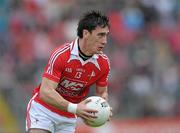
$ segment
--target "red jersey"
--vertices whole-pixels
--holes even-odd
[[[56,49],[55,49],[51,55],[47,65],[46,64],[45,70],[43,76],[49,79],[58,83],[58,87],[56,89],[57,92],[65,99],[73,103],[78,103],[82,101],[87,95],[89,91],[89,87],[94,83],[98,86],[107,86],[108,82],[108,76],[110,69],[109,62],[107,56],[103,54],[95,54],[89,59],[85,61],[83,61],[80,56],[79,58],[78,45],[78,38],[71,43],[69,43],[62,45]],[[52,106],[46,103],[40,99],[38,94],[39,94],[40,85],[35,89],[34,94],[36,93],[35,100],[37,102],[44,106],[50,110],[64,116],[69,117],[74,117],[75,115],[68,112],[63,111]]]

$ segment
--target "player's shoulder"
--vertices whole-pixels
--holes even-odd
[[[65,44],[61,44],[55,48],[54,47],[54,51],[53,49],[50,55],[50,60],[54,60],[62,57],[67,57],[68,59],[70,48],[70,44],[68,43],[63,43]]]
[[[61,44],[55,48],[53,50],[51,54],[53,55],[54,54],[62,54],[67,52],[70,48],[70,44],[68,43],[63,43],[65,44]]]
[[[98,54],[99,58],[98,58],[101,63],[99,64],[103,64],[103,67],[105,65],[106,67],[106,65],[110,67],[110,62],[108,56],[102,52],[103,53]]]
[[[105,60],[107,60],[108,62],[109,59],[107,55],[102,52],[103,53],[98,54],[99,58]]]
[[[66,50],[69,49],[70,49],[70,43],[63,43],[65,44],[61,44],[53,50],[53,52]]]

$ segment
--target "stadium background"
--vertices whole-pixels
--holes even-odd
[[[97,9],[104,12],[109,15],[111,26],[111,33],[109,38],[109,42],[104,51],[109,57],[111,62],[111,73],[109,87],[110,99],[109,101],[114,110],[113,120],[104,126],[100,128],[93,129],[86,126],[80,121],[78,125],[78,132],[124,133],[180,133],[180,118],[178,117],[180,113],[180,27],[180,0],[0,0],[0,133],[21,133],[25,132],[25,124],[26,106],[33,89],[41,80],[41,76],[43,69],[51,50],[58,45],[63,43],[68,40],[73,40],[76,35],[76,29],[78,20],[81,14],[88,10]]]

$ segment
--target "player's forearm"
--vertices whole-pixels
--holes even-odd
[[[72,113],[76,114],[77,106],[77,104],[72,104],[74,103],[69,102],[66,100],[60,95],[59,94],[55,89],[57,88],[58,83],[50,80],[44,77],[42,80],[42,81],[40,89],[40,99],[41,99],[47,103],[59,109],[70,112],[71,113]]]
[[[96,93],[96,95],[101,97],[105,99],[106,100],[108,100],[108,93],[106,92],[102,92],[104,93]]]
[[[101,87],[97,86],[96,91],[96,95],[101,97],[105,99],[106,100],[108,100],[108,92],[107,87]]]
[[[67,110],[67,109],[69,102],[66,100],[61,96],[54,90],[49,88],[45,88],[47,89],[40,89],[40,98],[47,103],[53,106],[62,110],[68,111]]]

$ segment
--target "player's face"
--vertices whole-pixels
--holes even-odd
[[[102,28],[98,26],[99,27],[94,28],[96,29],[92,31],[89,35],[87,39],[87,40],[89,51],[91,54],[96,54],[101,53],[103,49],[107,43],[107,37],[109,32],[109,28],[107,27]]]

